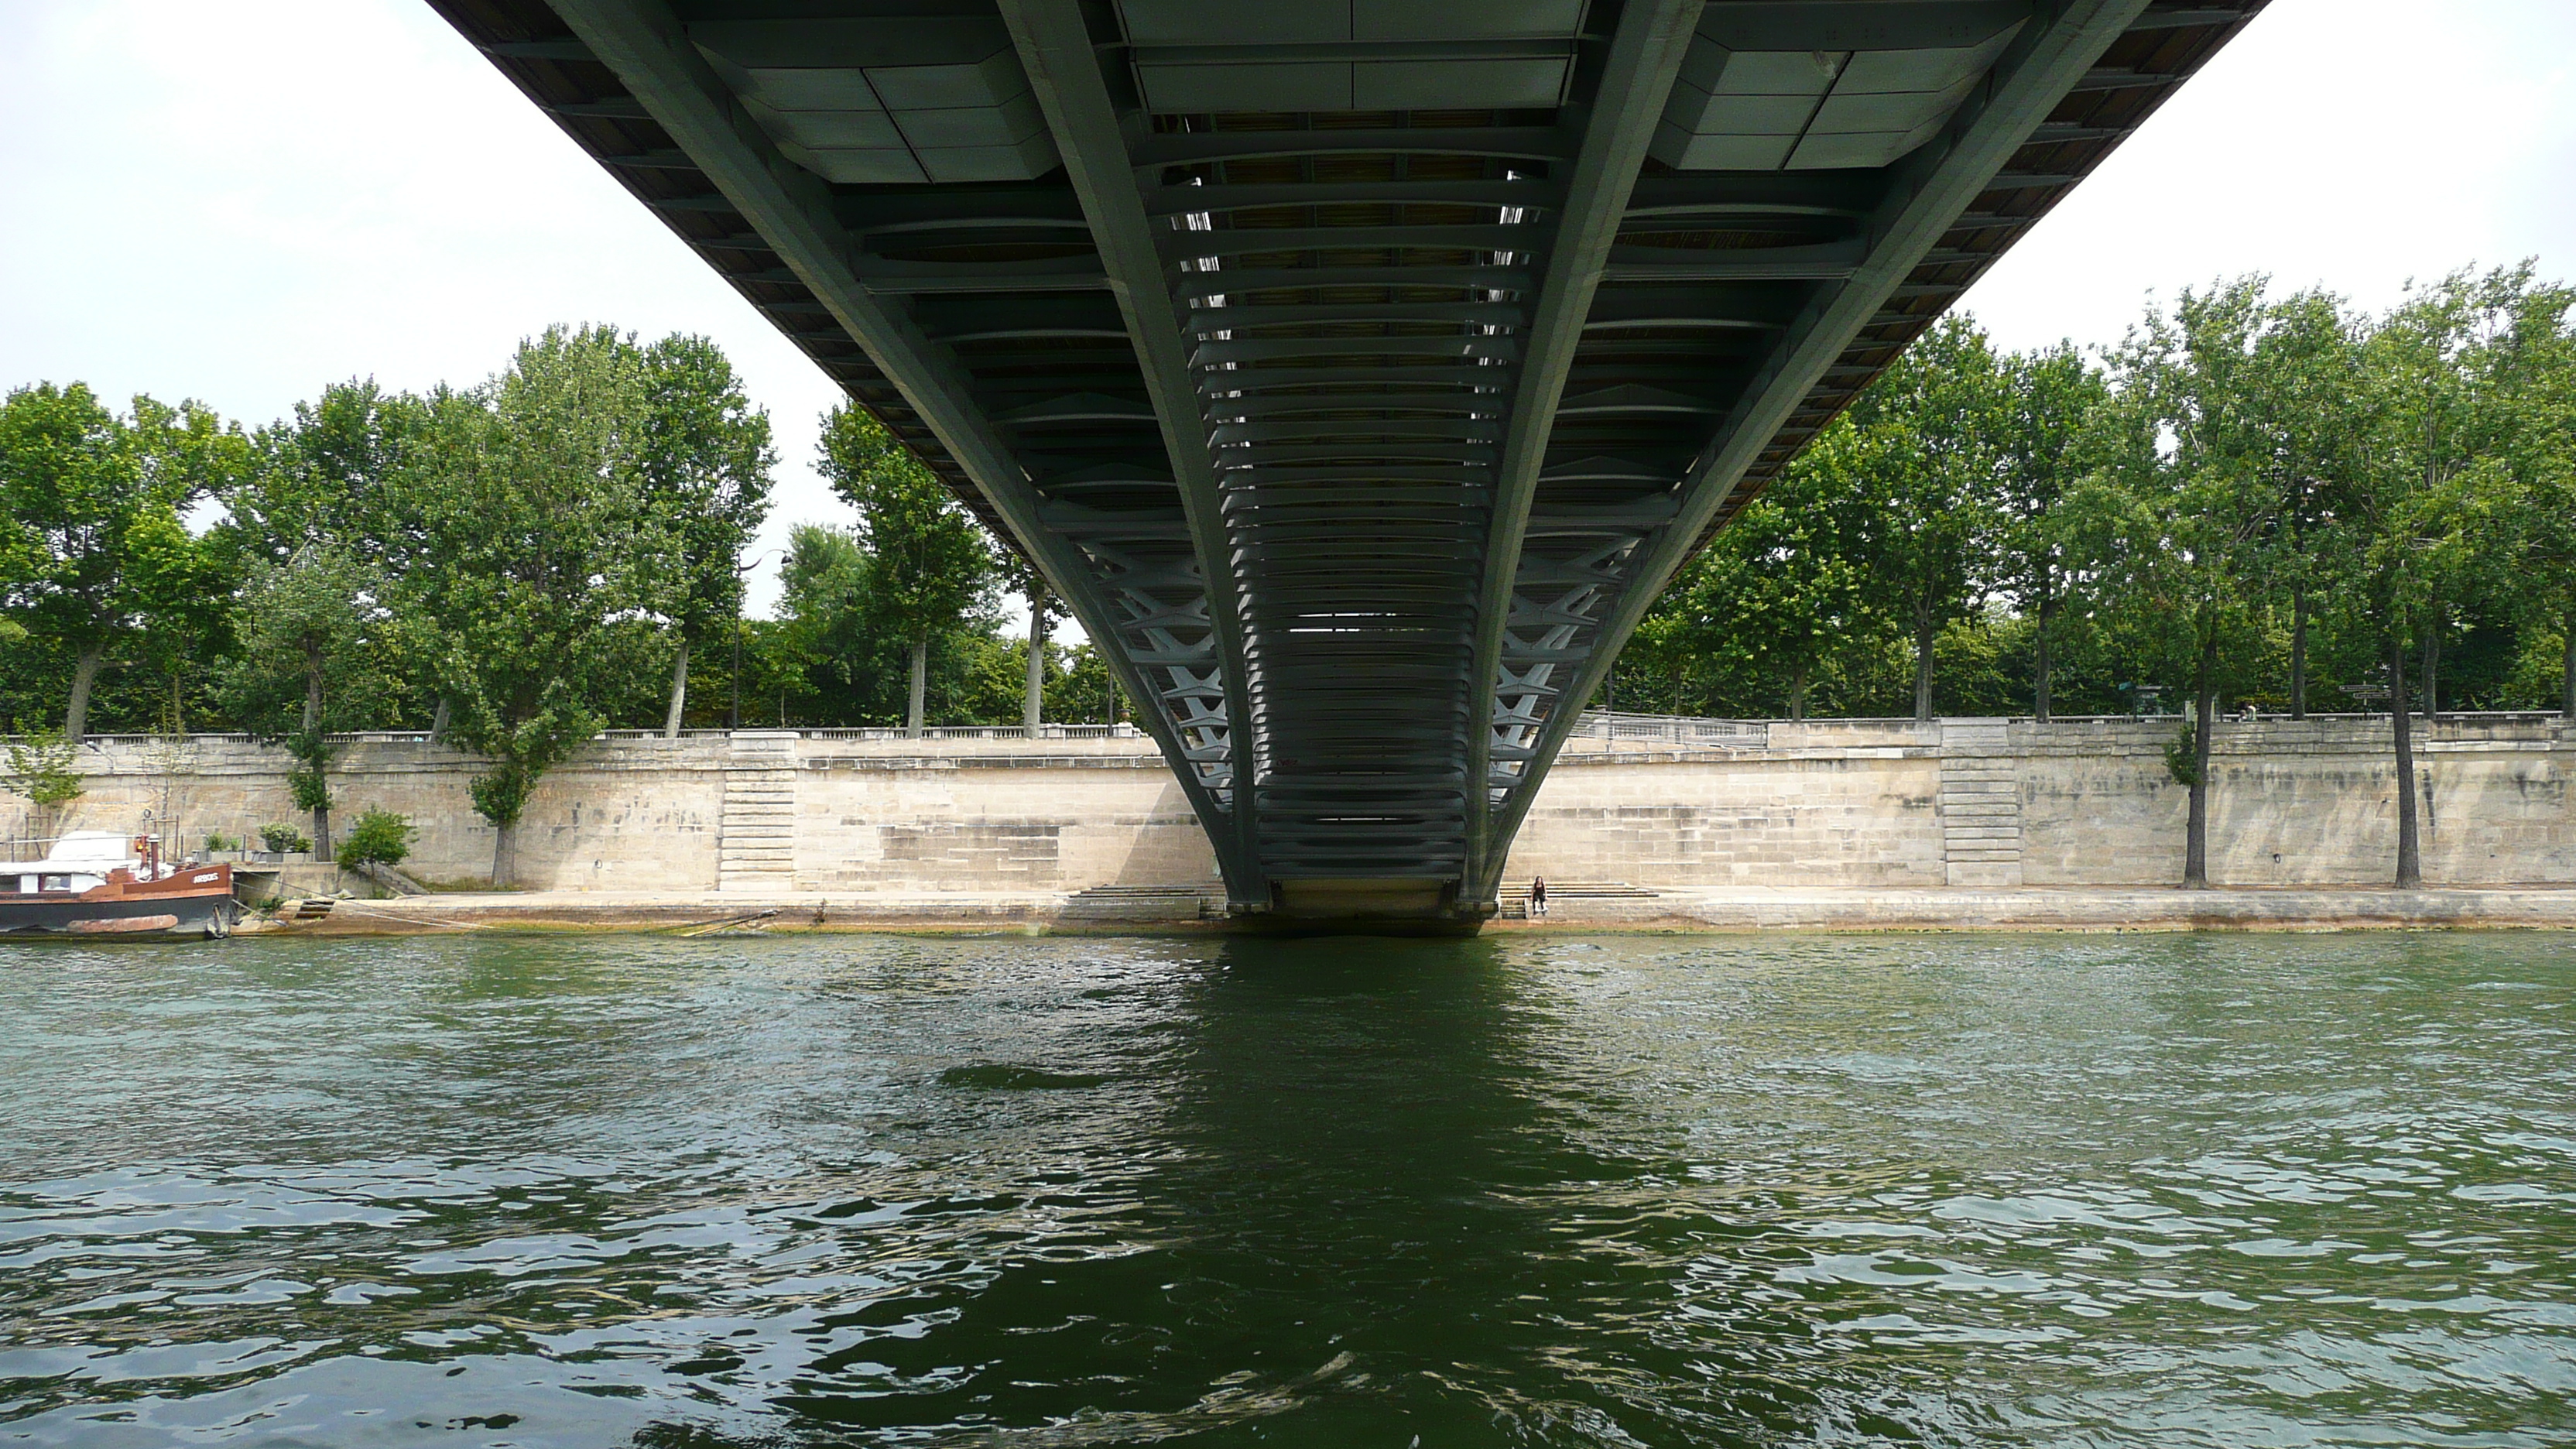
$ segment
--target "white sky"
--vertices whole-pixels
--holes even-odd
[[[397,390],[480,379],[501,365],[518,339],[552,322],[607,321],[649,336],[685,329],[718,340],[773,418],[784,463],[767,548],[795,521],[848,519],[810,469],[818,416],[837,396],[823,377],[422,4],[395,0],[0,0],[0,386],[83,379],[110,399],[194,397],[251,424],[276,418],[332,380],[368,375]],[[2270,9],[1981,283],[1967,304],[2009,346],[2115,342],[2146,297],[2249,271],[2270,272],[2285,289],[2320,281],[2374,307],[2459,265],[2538,257],[2545,275],[2576,273],[2576,3],[2552,0],[2275,0]],[[774,597],[774,561],[763,566],[754,600]]]

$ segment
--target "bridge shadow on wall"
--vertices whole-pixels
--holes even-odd
[[[1169,887],[1177,889],[1209,889],[1221,897],[1223,893],[1214,852],[1179,782],[1167,779],[1157,794],[1147,822],[1139,825],[1108,884],[1123,887]]]

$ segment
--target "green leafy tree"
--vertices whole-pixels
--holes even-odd
[[[440,695],[452,702],[451,738],[492,763],[470,783],[475,808],[496,828],[494,884],[512,881],[514,835],[530,795],[544,775],[604,725],[601,702],[650,670],[651,636],[630,626],[654,598],[635,556],[643,489],[632,438],[643,409],[645,379],[635,351],[611,329],[554,329],[522,345],[510,369],[475,393],[435,395],[427,446],[399,482],[403,510],[421,536],[418,565],[397,594],[435,636],[434,677]]]
[[[2519,416],[2505,371],[2515,322],[2529,304],[2535,281],[2527,265],[2480,275],[2463,271],[2416,292],[2369,329],[2356,352],[2356,401],[2362,412],[2354,465],[2337,490],[2338,556],[2343,561],[2343,605],[2355,613],[2360,631],[2382,640],[2398,783],[2396,885],[2410,889],[2422,883],[2406,647],[2438,629],[2443,614],[2491,565],[2492,534],[2474,524],[2492,512],[2469,501],[2498,487],[2508,470]]]
[[[923,728],[930,645],[936,636],[962,627],[970,615],[988,602],[996,580],[993,553],[980,527],[939,482],[870,415],[847,404],[826,415],[818,466],[837,492],[861,513],[857,541],[867,561],[869,606],[877,622],[909,647],[910,660],[905,727],[916,735]]]
[[[2062,534],[2055,513],[2069,486],[2090,470],[2085,446],[2108,400],[2103,376],[2069,342],[2035,352],[2009,355],[2000,360],[2001,395],[1996,413],[1999,457],[1992,500],[1996,590],[2032,622],[2032,699],[2035,718],[2047,722],[2053,707],[2053,650],[2068,586]]]
[[[780,618],[768,637],[780,665],[794,675],[793,686],[812,709],[826,694],[856,709],[849,718],[865,719],[881,690],[882,667],[892,656],[869,626],[869,561],[851,532],[825,525],[799,524],[791,530],[788,551],[781,564]]]
[[[2351,472],[2356,438],[2352,325],[2339,298],[2311,288],[2272,304],[2254,345],[2254,365],[2247,370],[2249,445],[2264,450],[2264,466],[2282,490],[2271,555],[2274,594],[2286,595],[2290,611],[2286,700],[2293,718],[2305,718],[2309,702],[2311,638],[2317,602],[2336,574],[2328,548],[2334,537],[2335,488]]]
[[[2571,325],[2576,288],[2533,285],[2511,301],[2509,317],[2494,345],[2490,379],[2498,395],[2493,404],[2507,414],[2501,430],[2503,486],[2476,490],[2464,503],[2470,518],[2448,532],[2492,542],[2509,539],[2502,548],[2489,548],[2481,576],[2506,582],[2500,592],[2525,632],[2536,638],[2555,633],[2559,656],[2551,702],[2565,717],[2576,721],[2576,325]]]
[[[1904,630],[1914,646],[1914,717],[1932,718],[1936,648],[1944,626],[1972,612],[1995,524],[1992,508],[1999,472],[2003,390],[1992,348],[1974,323],[1954,316],[1936,325],[1858,399],[1839,427],[1846,431],[1819,462],[1852,506],[1849,533],[1873,606]]]
[[[298,404],[292,418],[259,431],[256,468],[248,485],[227,499],[229,519],[218,529],[248,562],[237,631],[244,645],[227,681],[225,704],[242,727],[271,738],[396,724],[425,689],[429,657],[407,618],[389,611],[387,581],[423,566],[421,529],[400,502],[402,477],[426,443],[429,404],[408,394],[386,394],[367,380],[327,387],[316,401]]]
[[[657,612],[669,621],[673,659],[665,735],[676,737],[684,716],[692,654],[739,615],[742,589],[741,553],[768,513],[775,456],[767,414],[749,403],[729,362],[717,346],[701,336],[672,335],[643,350],[640,429],[634,443],[639,480],[642,578]]]
[[[2218,692],[2243,680],[2260,626],[2282,493],[2250,395],[2258,339],[2267,319],[2262,280],[2254,277],[2208,293],[2184,292],[2170,314],[2153,310],[2113,356],[2117,395],[2102,470],[2071,491],[2063,506],[2068,533],[2097,591],[2113,601],[2167,672],[2187,675],[2193,703],[2190,767],[2173,772],[2190,789],[2183,886],[2207,889],[2210,770]]]
[[[248,468],[248,440],[194,402],[174,408],[137,396],[127,418],[112,413],[83,386],[38,385],[14,390],[0,407],[0,509],[9,531],[6,603],[16,623],[71,655],[73,665],[64,711],[64,734],[76,740],[86,734],[93,687],[110,650],[158,625],[192,636],[204,632],[210,588],[219,572],[212,547],[189,531],[182,517],[188,506],[230,488]]]
[[[83,778],[77,769],[78,743],[63,733],[22,724],[6,744],[4,773],[0,773],[0,785],[28,799],[36,814],[32,833],[40,837],[50,834],[56,814],[63,805],[85,793]]]
[[[363,659],[369,634],[379,625],[381,580],[370,567],[330,544],[314,544],[279,563],[258,561],[242,594],[240,635],[247,663],[237,672],[233,695],[236,705],[260,733],[283,740],[298,766],[293,780],[298,806],[313,815],[312,834],[326,853],[331,848],[330,801],[327,773],[334,751],[327,733],[358,722],[333,710],[332,680],[348,675]],[[290,681],[302,687],[290,693],[285,687]]]
[[[1024,672],[1021,724],[1034,734],[1043,721],[1049,651],[1047,642],[1052,618],[1064,612],[1061,604],[1037,568],[1015,549],[1000,549],[995,552],[997,572],[1004,587],[1023,596],[1029,611],[1028,631],[1022,661]]]
[[[1787,712],[1792,719],[1806,718],[1810,684],[1817,668],[1860,616],[1867,580],[1842,541],[1850,507],[1829,485],[1853,474],[1840,455],[1856,441],[1848,431],[1827,436],[1712,541],[1657,604],[1640,629],[1641,656],[1673,662],[1728,656],[1785,687]]]
[[[379,571],[402,572],[420,563],[425,538],[402,504],[402,481],[424,441],[430,422],[430,403],[414,395],[383,392],[372,380],[354,380],[327,386],[316,400],[297,403],[292,418],[261,429],[254,439],[255,462],[246,485],[225,498],[230,517],[224,528],[237,536],[237,547],[252,560],[279,565],[312,548],[329,547]]]

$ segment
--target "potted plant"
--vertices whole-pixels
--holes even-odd
[[[246,853],[243,848],[243,842],[237,838],[221,832],[208,832],[204,838],[204,858],[209,863],[231,862],[238,863],[245,859]]]
[[[289,825],[271,823],[261,826],[258,832],[263,848],[258,857],[264,862],[276,864],[303,864],[311,861],[312,842],[309,836]]]

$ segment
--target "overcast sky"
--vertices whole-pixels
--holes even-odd
[[[551,322],[604,321],[648,335],[698,331],[722,344],[776,424],[784,466],[767,548],[795,521],[848,518],[810,469],[817,420],[835,389],[435,16],[415,0],[0,0],[0,385],[82,379],[108,397],[196,398],[251,424],[274,419],[330,381],[367,375],[396,390],[478,380],[500,367],[517,340]],[[2456,267],[2537,257],[2546,275],[2576,274],[2576,4],[2553,0],[2278,0],[1995,270],[1966,303],[2009,346],[2115,342],[2148,295],[2257,270],[2292,288],[2320,282],[2374,307]]]

